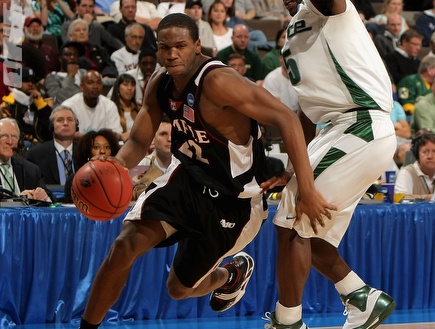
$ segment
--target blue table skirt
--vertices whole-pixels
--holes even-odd
[[[122,218],[106,222],[98,222],[86,219],[73,208],[0,208],[0,318],[3,324],[25,324],[69,322],[77,320],[83,312],[92,281],[110,246],[121,229]],[[412,309],[435,308],[435,277],[434,244],[435,204],[395,205],[358,205],[348,231],[339,248],[343,256],[354,270],[369,284],[389,292],[396,300],[398,309]],[[166,280],[176,247],[154,249],[138,260],[133,267],[130,277],[119,299],[109,312],[105,320],[117,320],[255,315],[261,316],[265,311],[273,310],[277,297],[277,286],[275,273],[276,253],[275,230],[271,220],[276,208],[272,205],[268,220],[255,240],[245,250],[254,257],[257,265],[244,297],[236,306],[223,313],[213,313],[208,306],[208,296],[180,301],[173,300],[167,295]],[[311,312],[339,312],[344,309],[332,284],[313,270],[306,287],[303,304],[304,310]]]

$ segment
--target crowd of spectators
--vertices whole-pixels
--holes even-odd
[[[75,160],[74,151],[78,141],[89,132],[104,129],[111,131],[120,144],[127,139],[135,118],[140,108],[143,94],[152,73],[159,67],[155,31],[162,17],[172,12],[184,12],[198,23],[203,53],[214,57],[233,67],[253,82],[263,86],[295,111],[299,108],[297,97],[291,84],[280,53],[286,37],[286,27],[291,18],[281,1],[264,0],[182,0],[163,2],[129,0],[32,0],[23,9],[25,16],[22,39],[10,39],[8,34],[10,26],[5,16],[1,17],[0,28],[3,34],[0,44],[3,61],[13,55],[9,42],[22,47],[22,86],[16,88],[0,84],[0,117],[10,117],[16,120],[21,135],[17,147],[22,154],[30,153],[30,160],[37,162],[33,149],[49,142],[50,161],[56,161],[58,168],[65,164],[64,150],[68,150]],[[391,76],[396,109],[392,117],[396,122],[399,144],[410,145],[415,132],[422,129],[435,130],[435,88],[432,83],[435,76],[435,2],[423,6],[412,21],[405,20],[403,0],[384,0],[382,9],[375,11],[370,1],[353,0]],[[262,31],[248,25],[254,20],[278,20],[280,28],[275,31],[276,37],[272,40]],[[42,176],[48,184],[64,184],[67,178],[64,172],[50,177],[44,170]],[[67,142],[58,140],[58,136],[68,135],[68,121],[71,117],[73,111],[74,130]],[[403,149],[395,158],[399,168],[403,159]],[[80,168],[73,160],[73,170]],[[14,10],[13,5],[5,9]],[[424,59],[422,48],[426,50]],[[6,73],[2,65],[2,75]]]

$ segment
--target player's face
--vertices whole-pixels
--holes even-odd
[[[186,76],[192,74],[195,57],[201,52],[200,40],[193,41],[187,28],[172,27],[160,31],[158,35],[158,53],[162,64],[171,76]]]
[[[170,123],[164,122],[162,122],[159,127],[155,135],[154,140],[155,147],[156,153],[163,154],[169,154],[171,151],[171,131],[172,127]]]
[[[54,133],[57,139],[65,140],[73,138],[76,130],[76,124],[74,116],[70,110],[65,109],[56,112],[53,116],[53,121]]]
[[[94,141],[92,147],[91,151],[92,157],[97,155],[101,155],[110,156],[111,154],[111,147],[109,143],[105,137],[101,136],[97,136]]]
[[[0,122],[0,158],[3,162],[7,162],[14,154],[14,148],[16,148],[18,144],[19,136],[18,130],[15,124],[9,121]]]

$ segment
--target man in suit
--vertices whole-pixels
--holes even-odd
[[[0,120],[0,168],[2,188],[9,191],[12,194],[25,196],[29,199],[44,201],[54,201],[54,198],[50,191],[47,190],[39,169],[36,165],[20,157],[15,155],[15,150],[17,149],[20,133],[19,127],[17,121],[12,118],[4,118]]]
[[[73,111],[68,107],[62,105],[55,108],[52,112],[50,118],[50,128],[53,133],[53,140],[42,143],[32,148],[28,151],[26,156],[28,160],[35,164],[40,168],[44,182],[47,184],[58,185],[64,185],[67,178],[74,173],[73,155],[75,146],[73,142],[78,126],[78,121]]]

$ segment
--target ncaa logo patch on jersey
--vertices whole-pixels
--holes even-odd
[[[191,108],[194,104],[194,95],[191,93],[190,92],[187,96],[187,103]]]

